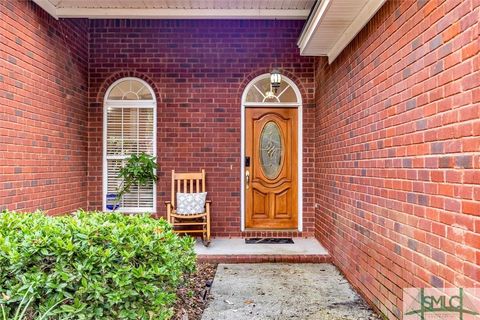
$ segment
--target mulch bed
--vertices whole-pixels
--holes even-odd
[[[197,262],[197,271],[188,276],[183,286],[177,290],[177,301],[174,307],[175,313],[172,319],[177,320],[200,320],[204,311],[208,304],[211,298],[210,295],[210,287],[213,282],[217,266],[216,264],[203,263]]]

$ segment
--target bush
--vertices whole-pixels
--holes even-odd
[[[180,238],[172,232],[169,224],[162,219],[157,220],[145,215],[125,215],[118,213],[96,213],[78,212],[72,216],[50,217],[40,213],[23,214],[8,212],[0,213],[0,303],[5,304],[11,309],[15,309],[28,291],[32,292],[35,299],[31,305],[34,313],[41,314],[60,301],[65,301],[55,309],[53,318],[60,319],[168,319],[172,314],[172,304],[175,299],[175,292],[185,272],[192,272],[195,267],[195,255],[193,249],[193,239],[188,237]]]

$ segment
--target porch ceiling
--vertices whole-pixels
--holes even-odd
[[[316,0],[197,0],[100,0],[96,1],[88,0],[32,0],[56,18],[135,18],[140,19],[144,18],[167,19],[199,19],[203,18],[218,19],[306,19]]]
[[[328,56],[329,64],[333,61],[358,33],[362,29],[385,2],[387,0],[318,0],[306,24],[298,42],[299,47],[302,55],[311,56]]]

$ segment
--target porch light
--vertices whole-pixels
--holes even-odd
[[[271,87],[275,92],[276,93],[278,88],[280,87],[281,81],[281,76],[280,72],[276,69],[275,69],[271,71],[270,76]]]

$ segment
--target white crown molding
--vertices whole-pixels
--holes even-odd
[[[70,8],[62,7],[58,8],[48,0],[32,0],[36,3],[56,19],[63,18],[114,19],[118,18],[133,19],[272,19],[291,20],[298,19],[303,20],[308,17],[310,10],[300,9],[290,9],[286,10],[282,9],[174,9],[152,8]]]
[[[301,52],[306,48],[308,44],[311,40],[313,34],[321,22],[329,8],[332,0],[322,0],[317,2],[312,11],[312,15],[311,15],[303,29],[297,44],[300,48]]]

